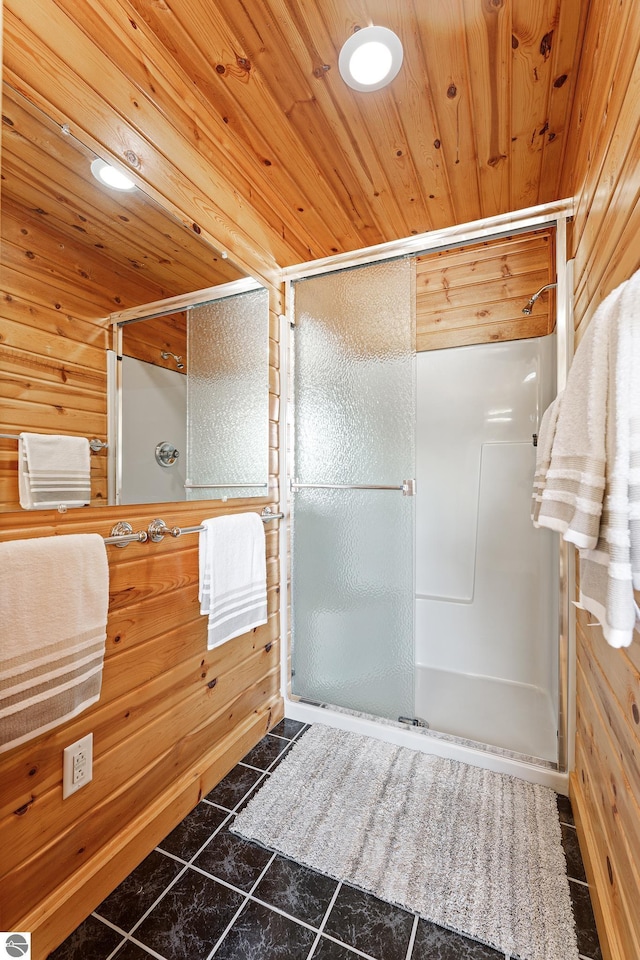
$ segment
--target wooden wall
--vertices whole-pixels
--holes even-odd
[[[37,932],[34,956],[44,956],[279,716],[276,676],[278,649],[275,524],[268,527],[271,622],[254,635],[234,641],[224,649],[225,663],[205,651],[204,624],[195,614],[196,540],[109,549],[113,596],[103,701],[68,726],[0,758],[1,808],[0,929],[23,925]],[[124,13],[142,4],[115,3],[111,23],[100,5],[79,8],[72,1],[10,0],[5,13],[4,58],[6,78],[62,123],[70,120],[80,137],[103,153],[137,158],[137,178],[183,220],[234,253],[239,264],[276,282],[277,264],[303,258],[314,231],[291,212],[308,204],[285,204],[277,188],[262,178],[260,191],[253,188],[252,173],[261,161],[237,154],[224,117],[215,114],[215,132],[199,123],[204,101],[196,83],[186,80],[152,32]],[[640,266],[640,132],[640,5],[634,0],[591,0],[571,130],[561,141],[564,154],[562,196],[577,195],[577,211],[573,233],[578,337],[605,294]],[[610,651],[597,630],[581,621],[578,630],[578,735],[572,790],[590,874],[598,894],[597,910],[606,956],[612,960],[635,960],[640,954],[638,821],[640,804],[637,764],[640,736],[638,640],[628,651]],[[59,429],[66,405],[83,432],[104,436],[104,324],[94,322],[110,310],[87,310],[87,295],[61,300],[41,270],[30,290],[8,288],[2,311],[2,362],[9,374],[5,402],[10,428]],[[2,539],[89,530],[107,534],[116,518],[128,518],[138,530],[154,518],[154,508],[92,508],[67,514],[5,514]],[[61,747],[91,729],[96,737],[96,781],[63,803],[60,789]],[[268,501],[276,501],[278,392],[277,347],[279,302],[272,295],[271,444],[273,483]],[[0,500],[15,503],[14,446],[8,444],[0,455]],[[201,520],[205,505],[179,505],[165,520],[184,525]],[[342,246],[359,246],[345,189]],[[573,58],[567,71],[559,60],[554,87],[565,98],[573,81]],[[493,179],[503,177],[504,164],[486,167],[486,196],[506,193]],[[586,5],[563,4],[579,35]],[[257,509],[266,501],[248,501],[237,508]],[[561,159],[551,150],[545,165]],[[480,83],[476,96],[489,96]],[[525,150],[524,133],[516,148]]]
[[[640,267],[640,50],[640,5],[634,0],[592,0],[584,43],[574,115],[564,171],[563,195],[575,194],[577,206],[573,233],[573,252],[575,256],[575,318],[578,341],[603,297]],[[571,779],[572,798],[577,812],[579,833],[589,877],[596,891],[596,913],[606,960],[636,960],[640,955],[640,649],[640,635],[626,651],[608,647],[599,628],[580,613],[577,628],[577,726],[575,771]]]
[[[70,242],[23,206],[11,204],[2,203],[2,298],[0,304],[0,362],[5,375],[0,383],[3,433],[17,434],[22,431],[58,433],[107,440],[106,349],[111,346],[111,330],[107,318],[112,311],[167,296],[161,288],[119,269],[92,247]],[[17,442],[0,438],[0,511],[19,509],[17,486]],[[107,502],[106,451],[91,456],[93,505]]]
[[[250,164],[232,150],[222,117],[208,114],[197,87],[183,75],[170,54],[148,31],[127,2],[84,5],[81,11],[74,0],[32,0],[26,5],[20,0],[4,0],[4,39],[3,70],[5,80],[59,124],[69,123],[73,135],[105,159],[112,156],[129,168],[133,178],[154,198],[220,251],[228,251],[236,264],[249,272],[279,283],[278,263],[291,254],[281,217],[273,212],[272,199],[280,212],[283,202],[272,189],[269,200],[250,183]]]
[[[544,285],[555,280],[555,261],[553,233],[549,229],[441,251],[416,258],[416,339],[418,351],[547,335],[553,331],[555,314],[553,290],[545,291],[535,303],[531,315],[527,316],[521,312],[530,297]]]
[[[162,352],[168,352],[181,358],[183,369],[177,372],[187,375],[187,313],[183,312],[126,325],[123,330],[123,342],[122,351],[123,355],[175,371],[177,367],[174,357],[162,358]]]
[[[20,929],[33,931],[33,956],[41,960],[80,922],[282,716],[280,681],[278,522],[266,525],[269,623],[210,652],[206,646],[206,621],[198,612],[198,536],[118,548],[109,545],[110,597],[106,654],[101,701],[75,719],[0,757],[0,930]],[[2,299],[0,307],[0,362],[2,366],[2,432],[17,433],[24,429],[106,438],[106,347],[111,344],[106,316],[112,310],[156,300],[165,291],[112,265],[104,255],[73,247],[24,211],[3,209],[6,239],[2,249]],[[109,508],[105,501],[105,454],[92,455],[93,506],[61,515],[56,511],[18,512],[16,442],[0,441],[0,510],[0,541],[88,532],[108,536],[115,521],[126,518],[139,531],[159,514],[170,525],[193,526],[209,515],[278,506],[279,293],[271,287],[270,334],[270,483],[268,496],[258,499]],[[93,782],[62,801],[62,750],[90,731],[94,736]],[[183,353],[184,330],[180,342],[172,338],[169,349]]]
[[[110,592],[107,646],[101,700],[77,718],[0,757],[0,927],[34,932],[34,958],[44,958],[283,715],[279,690],[279,642],[277,532],[275,522],[267,528],[269,623],[212,651],[206,651],[206,620],[199,615],[197,537],[128,546],[125,550],[109,546]],[[144,529],[158,512],[152,507],[90,508],[60,516],[9,515],[5,519],[0,539],[87,532],[108,534],[116,519],[128,519],[136,530]],[[94,781],[63,802],[61,789],[63,748],[91,731],[94,737]],[[161,510],[168,523],[186,526],[221,511],[187,504]],[[233,510],[256,508],[239,502]]]
[[[88,95],[95,117],[105,120],[97,139],[124,160],[128,151],[139,157],[142,174],[186,212],[185,199],[208,218],[214,208],[240,244],[267,249],[282,266],[557,199],[587,0],[448,0],[440,3],[397,0],[264,0],[244,4],[234,0],[91,0],[7,0],[7,62],[20,64],[21,77],[45,68],[50,75],[50,101],[62,105],[67,98],[65,65],[88,62]],[[368,98],[345,87],[338,69],[338,53],[348,34],[368,23],[382,23],[398,33],[404,46],[404,67],[389,87]],[[152,148],[161,143],[166,155],[184,157],[173,191],[165,181]],[[13,49],[17,23],[34,33],[35,42]],[[75,124],[79,112],[72,104],[67,116]],[[104,109],[106,103],[116,107],[119,117]]]

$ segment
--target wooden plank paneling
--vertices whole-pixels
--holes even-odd
[[[32,930],[33,956],[41,960],[71,931],[281,716],[278,563],[279,542],[276,529],[267,531],[268,623],[209,652],[206,643],[206,621],[198,611],[198,536],[130,546],[124,551],[109,546],[110,598],[106,653],[100,702],[67,723],[0,757],[0,928]],[[5,225],[11,241],[3,244],[3,298],[0,304],[0,353],[4,362],[1,386],[3,432],[17,433],[26,429],[107,438],[106,354],[111,332],[106,314],[115,306],[132,305],[182,291],[185,270],[173,272],[167,256],[161,286],[153,285],[145,273],[119,266],[110,256],[53,230],[19,209],[15,193]],[[92,507],[61,515],[54,511],[10,512],[17,509],[17,444],[0,439],[0,507],[5,509],[0,540],[92,532],[107,536],[117,519],[128,519],[136,529],[145,529],[158,512],[158,506],[95,509],[106,496],[106,454],[92,455]],[[195,526],[206,516],[277,506],[277,424],[270,427],[270,495],[249,500],[164,504],[161,513],[170,525]],[[186,355],[185,314],[127,328],[130,350],[161,364],[160,349]],[[63,802],[61,784],[63,748],[88,733],[94,736],[93,781]],[[270,290],[270,411],[276,419],[279,411],[279,295]],[[206,275],[199,275],[197,289],[208,285]]]
[[[134,817],[164,796],[167,803],[181,780],[204,778],[210,788],[217,782],[202,759],[224,743],[233,752],[234,733],[253,718],[263,716],[262,732],[280,718],[278,616],[274,611],[268,624],[211,651],[206,650],[206,621],[200,616],[197,595],[197,538],[154,545],[136,543],[123,552],[109,547],[111,601],[102,694],[99,703],[75,719],[0,758],[0,842],[7,853],[0,866],[0,922],[6,929],[19,927],[25,916],[41,910],[48,918],[48,936],[40,940],[39,923],[21,928],[34,930],[35,956],[45,957],[45,944],[52,947],[99,902],[104,885],[101,872],[113,877],[105,851],[124,852]],[[155,508],[126,508],[98,511],[90,509],[63,517],[48,511],[44,517],[15,514],[6,516],[1,538],[107,530],[118,516],[128,516],[137,530],[151,520]],[[94,780],[69,803],[61,799],[61,754],[63,747],[89,732],[94,733]],[[77,901],[79,913],[70,912],[59,891],[86,869],[97,875],[97,880]],[[172,519],[184,526],[200,522],[203,509],[216,512],[209,504],[183,504],[172,507]],[[277,590],[277,538],[272,533],[267,537],[270,596]],[[158,815],[166,833],[188,810],[178,807]],[[139,860],[151,848],[137,846]],[[247,508],[242,502],[233,502],[234,512]]]
[[[111,154],[130,168],[152,195],[165,198],[184,223],[195,222],[220,248],[237,251],[241,264],[275,280],[275,264],[285,265],[374,244],[556,198],[588,0],[451,0],[443,4],[380,0],[328,0],[322,4],[290,0],[267,0],[247,5],[228,0],[180,0],[153,4],[140,0],[98,0],[82,11],[73,0],[32,0],[25,10],[22,0],[6,0],[6,76],[16,87],[49,108],[102,155]],[[404,67],[389,87],[371,94],[352,91],[337,70],[340,47],[352,32],[372,23],[387,25],[399,35],[404,48]],[[164,158],[182,158],[170,175]]]
[[[418,351],[472,344],[547,335],[554,329],[553,298],[548,290],[536,301],[531,316],[524,316],[522,311],[530,297],[542,287],[555,279],[552,233],[546,230],[507,239],[491,241],[419,257],[416,266],[417,309],[416,316],[416,342]]]
[[[563,173],[563,192],[576,194],[576,208],[571,251],[575,258],[575,322],[578,342],[603,298],[640,267],[640,182],[637,175],[640,155],[640,7],[631,1],[592,0],[584,38],[580,73]],[[601,942],[606,960],[633,960],[640,955],[640,917],[637,906],[640,896],[640,773],[640,636],[625,651],[609,648],[599,628],[580,613],[577,634],[578,662],[576,765],[572,781],[572,793],[583,852],[594,899]]]
[[[552,86],[553,53],[554,38],[558,33],[559,0],[537,0],[525,6],[518,6],[514,11],[512,19],[512,42],[514,46],[512,81],[512,112],[510,123],[512,161],[510,206],[514,210],[534,205],[538,200],[541,178],[543,151],[549,126],[549,103]]]
[[[360,247],[575,192],[576,318],[580,334],[603,295],[640,264],[640,198],[638,194],[638,6],[631,0],[591,0],[578,83],[575,71],[588,2],[457,0],[444,4],[373,0],[364,12],[359,0],[313,4],[292,0],[266,0],[258,5],[187,0],[151,5],[141,0],[99,0],[81,8],[72,0],[5,0],[5,76],[97,152],[130,166],[139,186],[167,204],[178,220],[274,283],[280,265]],[[195,548],[169,542],[146,554],[140,544],[110,556],[114,588],[103,704],[68,728],[73,737],[95,718],[100,724],[99,774],[111,792],[76,819],[62,802],[56,812],[55,762],[66,731],[39,740],[10,757],[16,785],[2,808],[9,829],[15,802],[28,807],[19,826],[30,853],[6,878],[14,918],[36,931],[36,955],[44,956],[106,894],[266,730],[280,709],[275,678],[268,670],[253,684],[248,674],[260,657],[242,642],[229,649],[226,673],[202,652],[202,625],[195,611]],[[14,215],[11,239],[13,266],[3,274],[0,349],[8,365],[12,427],[37,429],[42,411],[55,423],[54,398],[64,407],[86,387],[82,425],[103,436],[104,418],[95,401],[104,396],[105,300],[136,294],[135,274],[164,287],[165,269],[151,219],[139,229],[150,258],[137,257],[111,289],[103,261],[96,268],[93,292],[73,286],[82,260],[63,270],[49,241],[34,255],[47,284],[34,282]],[[621,929],[617,960],[636,960],[637,924],[625,892],[608,891],[607,855],[615,878],[628,875],[635,833],[622,822],[638,800],[633,777],[619,778],[635,740],[622,690],[633,689],[634,654],[604,656],[597,633],[581,663],[578,756],[584,787],[575,794],[591,861],[596,865],[604,940],[611,917]],[[451,259],[451,302],[441,289],[431,305],[431,317],[449,310],[459,343],[476,342],[476,324],[464,321],[471,302],[481,304],[488,339],[516,336],[523,316],[505,316],[503,304],[516,296],[515,282],[479,256],[457,278]],[[347,90],[337,72],[337,53],[347,34],[370,19],[396,29],[405,44],[405,67],[391,87],[373,96]],[[105,534],[119,516],[146,527],[155,510],[88,509],[79,517],[7,515],[2,537],[33,536],[98,529]],[[195,523],[207,512],[256,508],[277,498],[279,386],[275,360],[280,304],[272,290],[270,496],[230,505],[179,505],[168,522]],[[158,732],[173,682],[188,703],[213,705],[221,694],[250,686],[193,730],[170,731],[162,748],[145,735],[145,723]],[[127,741],[159,793],[150,800],[135,775],[107,780],[111,757],[124,757]],[[16,477],[11,444],[0,443],[0,500],[15,507]],[[276,538],[269,534],[271,623],[256,635],[265,646],[277,639]],[[17,178],[16,197],[43,208],[45,181],[32,162],[29,177]],[[114,257],[118,239],[109,218],[88,217],[87,236]],[[616,816],[600,799],[610,772],[627,795]],[[54,855],[33,845],[36,803],[47,810],[45,828]],[[230,682],[200,699],[200,661]],[[527,335],[541,335],[548,320],[544,295],[535,306]],[[70,202],[59,226],[72,239],[84,211]],[[187,247],[174,246],[169,260],[187,277]],[[126,808],[123,798],[128,790],[141,799],[139,811]],[[538,283],[537,268],[522,264],[516,273]],[[579,91],[571,128],[567,123],[574,89]],[[124,811],[117,831],[108,810]],[[41,897],[36,865],[51,896]],[[461,288],[486,284],[485,295]],[[102,839],[96,835],[103,816],[108,827]],[[73,183],[59,166],[61,186]],[[521,307],[537,287],[528,284]],[[50,885],[59,861],[59,886]]]
[[[569,128],[572,104],[578,78],[578,67],[582,67],[581,54],[588,7],[587,3],[562,3],[558,4],[558,17],[552,28],[551,47],[551,65],[548,113],[543,127],[542,164],[540,175],[540,191],[537,201],[544,202],[553,198],[572,196],[571,190],[561,186],[566,157],[570,144],[570,132]],[[547,47],[547,41],[541,41],[541,47]]]
[[[593,872],[590,882],[598,888],[598,912],[607,932],[602,951],[616,960],[629,960],[640,955],[635,906],[639,893],[637,870],[624,832],[625,815],[618,812],[618,800],[614,790],[621,781],[614,775],[607,754],[606,721],[588,695],[582,677],[578,686],[580,697],[578,712],[579,733],[576,742],[575,780],[577,785],[579,816],[584,820],[584,809],[589,810],[589,827],[592,837],[597,838],[596,846],[591,845],[588,861]],[[604,902],[601,895],[604,889],[607,893]]]
[[[51,240],[46,250],[49,259],[61,259],[68,265],[88,254],[97,276],[111,269],[111,295],[121,293],[113,284],[132,284],[140,292],[148,285],[148,294],[130,301],[125,295],[122,306],[165,297],[165,284],[170,283],[173,294],[184,293],[236,279],[242,275],[228,259],[224,259],[192,229],[187,229],[139,190],[115,191],[98,186],[89,166],[95,155],[69,132],[63,132],[56,123],[5,84],[3,116],[3,237],[20,247],[28,246],[29,232],[48,230]],[[46,253],[40,236],[37,245],[41,254]],[[8,222],[11,211],[15,222]]]
[[[419,18],[419,36],[426,68],[426,87],[431,98],[438,138],[429,145],[430,170],[438,173],[435,191],[426,179],[424,189],[432,203],[437,199],[442,206],[441,191],[448,189],[455,222],[460,222],[461,211],[465,210],[464,219],[473,220],[481,218],[480,183],[476,149],[467,47],[458,31],[462,8],[461,1],[439,5],[435,17]],[[417,83],[417,96],[421,89]]]
[[[153,798],[138,812],[133,811],[132,817],[118,836],[103,846],[99,866],[93,860],[81,865],[59,889],[59,900],[65,904],[65,913],[61,915],[58,902],[53,900],[28,913],[24,919],[24,929],[37,930],[32,956],[44,959],[55,946],[75,928],[77,917],[88,915],[144,857],[215,785],[277,720],[263,687],[245,694],[242,701],[235,704],[236,722],[230,734],[206,748],[198,766],[176,780],[157,798]]]
[[[175,371],[177,370],[177,361],[171,355],[163,360],[162,353],[167,352],[180,358],[183,368],[179,371],[186,376],[187,370],[187,313],[183,312],[175,315],[147,320],[143,322],[127,324],[123,329],[123,342],[122,353],[127,356]]]
[[[129,725],[126,736],[109,748],[100,739],[101,726],[94,730],[94,748],[93,779],[74,801],[74,819],[92,818],[97,803],[114,791],[113,771],[118,770],[118,784],[137,780],[138,772],[154,760],[166,776],[167,764],[163,754],[172,747],[176,738],[172,731],[188,732],[191,742],[198,731],[206,729],[208,737],[219,736],[221,716],[242,693],[267,678],[273,694],[277,692],[279,645],[273,643],[268,654],[262,650],[219,676],[215,687],[210,689],[205,678],[192,685],[179,699],[173,696],[166,697],[162,714],[150,716],[136,729]],[[60,835],[60,813],[59,780],[48,789],[33,787],[38,792],[24,815],[16,817],[14,810],[0,822],[0,838],[5,852],[0,870],[0,889],[5,908],[9,909],[13,887],[16,909],[24,892],[16,884],[22,862],[38,856],[43,846],[58,845],[63,850],[68,849],[66,837]],[[111,830],[112,834],[119,830],[121,814],[108,808],[95,827],[94,849],[84,851],[90,857]],[[198,761],[202,750],[189,743],[190,756],[184,743],[180,748],[184,756],[180,763],[180,773]],[[55,888],[62,878],[62,865],[59,858],[59,872],[49,877],[49,893]],[[113,715],[106,721],[109,727],[115,726]],[[149,793],[155,786],[148,781]]]

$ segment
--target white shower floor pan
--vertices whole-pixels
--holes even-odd
[[[415,715],[427,721],[431,730],[482,743],[551,762],[557,761],[557,730],[550,695],[536,687],[482,676],[478,676],[432,668],[417,664],[415,676]]]

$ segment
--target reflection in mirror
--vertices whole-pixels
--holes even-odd
[[[268,292],[261,288],[214,301],[191,309],[188,318],[187,433],[187,499],[201,499],[214,496],[265,496],[268,488]]]
[[[131,504],[149,502],[178,502],[185,499],[186,461],[186,378],[181,373],[123,355],[120,366],[120,407],[118,419],[120,435],[113,438],[111,444],[116,443],[116,489],[115,504]],[[165,443],[177,453],[163,461],[162,448]]]
[[[2,262],[4,306],[0,347],[4,369],[11,369],[11,395],[4,406],[0,432],[14,435],[23,431],[107,438],[107,351],[110,333],[109,316],[118,311],[238,280],[245,275],[197,234],[197,225],[190,229],[138,189],[116,192],[99,185],[89,169],[96,155],[78,140],[68,128],[60,126],[7,84],[3,84],[2,171]],[[186,318],[184,312],[164,318],[129,351],[132,358],[163,372],[186,379],[186,368],[178,369],[186,355]],[[0,438],[0,504],[4,510],[17,510],[17,444]],[[92,505],[107,503],[107,452],[92,455]],[[138,489],[130,502],[152,502],[142,489]]]
[[[201,292],[201,303],[194,303],[178,314],[139,320],[118,325],[121,344],[114,401],[117,409],[115,502],[119,504],[264,496],[268,490],[268,332],[269,318],[268,291],[249,279]],[[160,352],[168,353],[174,369],[161,369],[152,362]],[[181,353],[162,350],[167,341]]]

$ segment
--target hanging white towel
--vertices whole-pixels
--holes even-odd
[[[0,753],[9,750],[72,718],[99,699],[105,647],[109,576],[104,540],[97,534],[56,536],[0,543],[0,622],[2,626],[0,649]]]
[[[547,475],[550,465],[554,439],[562,394],[558,394],[546,410],[543,415],[540,425],[536,451],[536,460],[532,500],[531,517],[535,527],[539,527],[538,519],[542,502],[542,497],[546,484]]]
[[[580,605],[599,619],[606,641],[614,647],[629,646],[640,623],[640,614],[633,592],[640,587],[640,375],[640,272],[614,290],[599,306],[575,355],[559,410],[549,465],[545,472],[542,460],[534,482],[534,500],[542,487],[536,525],[559,531],[565,540],[578,546],[580,555]]]
[[[617,288],[605,299],[596,312],[575,354],[564,392],[557,420],[550,463],[546,475],[537,521],[539,525],[561,532],[564,539],[582,549],[594,549],[598,540],[604,496],[606,461],[605,445],[609,372],[609,334],[618,310],[621,288]]]
[[[640,271],[622,286],[617,310],[611,317],[609,344],[609,374],[606,431],[606,482],[603,511],[597,544],[594,550],[582,551],[580,557],[580,603],[600,621],[605,638],[614,647],[628,646],[632,642],[634,630],[640,623],[640,612],[634,598],[634,573],[640,564],[637,519],[640,509],[640,473],[637,462],[640,445],[640,395],[636,384],[640,376]]]
[[[80,437],[20,433],[19,438],[19,493],[21,506],[27,510],[56,508],[61,505],[68,507],[81,507],[90,503],[91,495],[90,466],[90,451],[88,438]]]
[[[640,356],[640,303],[637,298],[640,286],[640,274],[635,274],[630,289],[630,296],[636,295],[636,299],[633,303],[633,314],[630,331],[631,339],[631,370],[629,432],[629,524],[631,561],[633,586],[636,591],[640,591],[640,369],[638,365]]]
[[[208,616],[208,648],[211,649],[262,624],[267,622],[266,566],[264,524],[256,513],[223,516],[203,521],[204,529],[200,534],[199,549],[200,588],[199,593],[202,614]]]

